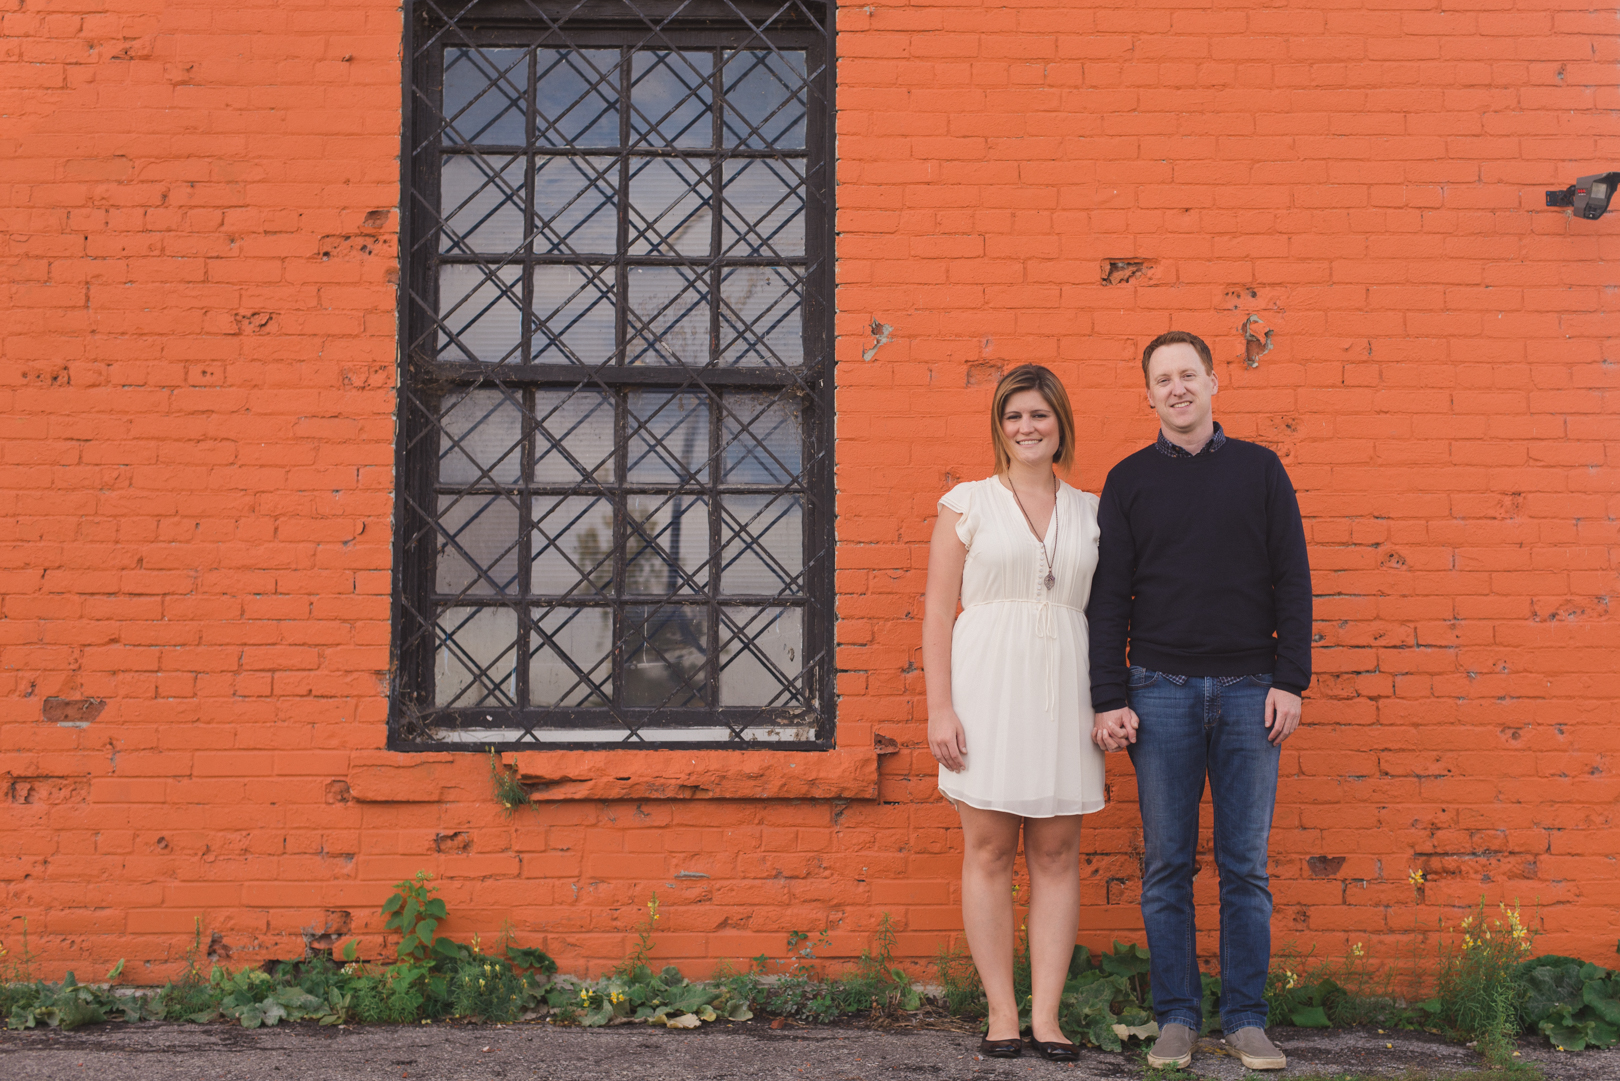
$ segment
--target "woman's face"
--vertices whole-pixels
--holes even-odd
[[[1054,412],[1043,396],[1037,390],[1024,390],[1011,395],[1005,402],[1001,418],[1002,432],[1007,441],[1009,453],[1014,460],[1032,466],[1050,466],[1059,450],[1060,436],[1059,424]]]

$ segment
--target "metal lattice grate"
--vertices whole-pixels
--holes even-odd
[[[831,172],[831,4],[737,0],[417,1],[407,27],[402,369],[392,746],[830,745],[832,733]]]

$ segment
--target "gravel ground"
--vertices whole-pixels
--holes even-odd
[[[0,1077],[7,1081],[317,1081],[622,1081],[876,1081],[909,1077],[995,1079],[1070,1078],[1103,1081],[1142,1078],[1143,1058],[1089,1050],[1076,1068],[1027,1057],[1017,1060],[981,1060],[973,1053],[976,1037],[954,1031],[844,1027],[771,1029],[763,1024],[713,1025],[692,1033],[631,1026],[586,1030],[537,1024],[505,1026],[437,1025],[337,1029],[295,1024],[248,1032],[232,1025],[106,1024],[67,1034],[52,1031],[0,1032]],[[1378,1033],[1374,1030],[1306,1030],[1277,1028],[1271,1034],[1290,1056],[1289,1070],[1272,1076],[1329,1075],[1351,1071],[1390,1076],[1439,1078],[1480,1067],[1474,1052],[1422,1033]],[[1526,1044],[1522,1056],[1543,1066],[1550,1081],[1613,1081],[1620,1078],[1620,1050],[1563,1055]],[[1201,1078],[1238,1081],[1249,1074],[1217,1038],[1200,1042],[1191,1071]]]

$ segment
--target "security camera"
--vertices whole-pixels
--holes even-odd
[[[1598,219],[1605,213],[1616,190],[1620,185],[1620,171],[1580,177],[1576,183],[1564,189],[1546,191],[1546,205],[1550,207],[1571,207],[1575,216],[1587,219]]]

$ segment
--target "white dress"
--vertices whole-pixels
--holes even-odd
[[[1084,612],[1098,556],[1097,497],[1062,483],[1044,544],[1053,555],[1054,589],[1044,588],[1047,566],[1041,549],[1011,491],[993,477],[955,486],[938,503],[962,515],[955,529],[967,548],[959,615],[952,637],[952,702],[965,731],[967,751],[962,773],[940,769],[938,788],[951,801],[1033,818],[1092,813],[1104,808],[1104,755],[1089,739],[1094,716],[1090,701],[1087,624]]]

